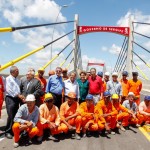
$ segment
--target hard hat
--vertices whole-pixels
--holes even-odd
[[[144,100],[150,101],[150,96],[146,96],[145,95]]]
[[[45,101],[51,99],[53,99],[53,95],[51,93],[47,93],[46,95],[45,93],[44,100]]]
[[[129,92],[128,95],[129,96],[135,96],[133,92]]]
[[[29,94],[29,96],[28,94],[25,100],[27,102],[34,102],[36,100],[34,95],[33,94]]]
[[[110,76],[110,73],[109,72],[105,72],[105,76]]]
[[[98,76],[103,77],[103,72],[101,71],[100,70],[97,74]]]
[[[49,73],[49,75],[54,75],[55,73],[55,71],[54,70],[50,70]]]
[[[128,76],[128,72],[127,71],[123,71],[122,74],[122,75],[127,76]]]
[[[103,96],[106,97],[111,96],[110,92],[108,91],[107,91],[103,93]]]
[[[93,100],[93,95],[89,94],[86,96],[86,100]]]
[[[118,94],[113,94],[111,98],[114,99],[119,99],[119,98]]]
[[[43,71],[44,72],[45,71],[44,68],[43,69],[42,67],[37,70],[39,71]]]
[[[113,72],[112,75],[113,76],[117,76],[118,78],[118,73],[117,72]]]
[[[69,92],[68,95],[68,97],[75,99],[76,97],[76,93],[74,92]]]

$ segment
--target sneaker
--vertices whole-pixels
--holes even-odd
[[[136,127],[141,127],[141,125],[140,124],[136,124]]]
[[[81,138],[79,134],[77,132],[75,135],[76,140],[80,140]]]
[[[19,147],[19,143],[17,142],[16,141],[13,145],[15,149],[16,148]]]
[[[49,136],[48,138],[49,140],[53,140],[55,142],[59,141],[58,138],[57,138],[54,136]]]
[[[126,130],[123,126],[120,126],[120,131],[121,129],[124,133]]]
[[[38,142],[42,142],[43,136],[39,136],[37,139]]]
[[[84,138],[87,137],[86,133],[84,133],[82,137]]]
[[[111,135],[115,135],[116,133],[113,131],[110,132]]]

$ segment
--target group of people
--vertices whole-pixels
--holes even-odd
[[[58,139],[56,135],[61,134],[66,134],[70,131],[75,131],[75,134],[71,135],[78,140],[87,136],[90,136],[90,131],[96,131],[102,135],[107,134],[115,134],[117,129],[124,131],[131,125],[138,127],[145,124],[150,124],[150,96],[145,96],[144,100],[140,100],[140,94],[142,87],[142,83],[138,78],[138,72],[132,72],[133,78],[129,80],[127,79],[128,75],[127,71],[122,71],[122,79],[119,81],[117,72],[113,72],[111,78],[109,72],[105,72],[104,76],[101,71],[96,74],[96,69],[91,67],[90,72],[81,71],[78,79],[76,72],[67,73],[67,69],[62,69],[61,67],[57,67],[55,71],[50,71],[48,81],[44,77],[44,72],[43,67],[39,69],[37,74],[35,76],[35,70],[32,68],[29,69],[26,75],[19,80],[17,77],[19,74],[19,69],[15,66],[10,67],[10,75],[5,79],[5,84],[0,76],[0,110],[3,99],[5,90],[5,100],[8,117],[5,132],[6,137],[10,139],[14,136],[14,148],[19,146],[20,135],[23,133],[27,133],[29,138],[29,143],[31,143],[33,137],[37,136],[37,141],[42,142],[45,128],[50,130],[48,139],[56,141]]]

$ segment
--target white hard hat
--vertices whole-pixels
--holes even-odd
[[[105,72],[106,77],[107,76],[110,76],[110,73],[109,72]]]
[[[128,95],[129,96],[135,96],[133,92],[129,92]]]
[[[28,102],[32,102],[36,100],[34,95],[33,94],[29,94],[29,96],[28,94],[25,101]]]
[[[117,72],[113,72],[112,75],[113,76],[118,76],[118,73]]]

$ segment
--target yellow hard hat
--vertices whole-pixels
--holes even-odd
[[[111,98],[114,99],[119,99],[119,98],[118,94],[113,94]]]
[[[53,95],[51,93],[47,93],[46,95],[45,93],[44,101],[48,100],[49,99],[53,99]]]
[[[39,71],[43,71],[44,72],[45,71],[44,68],[43,69],[42,67],[37,70]]]

